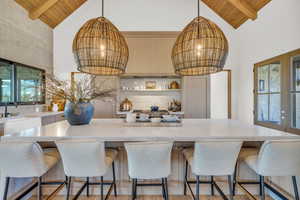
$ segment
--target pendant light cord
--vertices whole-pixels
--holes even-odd
[[[104,17],[104,0],[102,0],[102,17]]]
[[[199,25],[200,23],[199,19],[200,15],[200,1],[202,0],[197,0],[198,6],[198,12],[197,27],[197,39],[201,38],[200,37],[200,30],[198,29],[200,29]]]
[[[200,1],[202,0],[197,0],[198,4],[198,18],[200,15]]]

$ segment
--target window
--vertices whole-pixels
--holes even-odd
[[[41,104],[45,103],[44,92],[43,90],[44,86],[44,70],[39,69],[27,66],[17,63],[10,62],[5,60],[0,60],[0,104],[6,103],[13,104],[11,103],[26,104],[34,104],[38,103]]]
[[[13,69],[10,65],[10,64],[3,62],[0,61],[0,102],[12,102],[14,98],[13,87]]]
[[[255,104],[254,117],[255,124],[286,131],[300,134],[300,50],[297,50],[283,55],[255,64],[254,69],[255,84],[254,87],[254,100]]]

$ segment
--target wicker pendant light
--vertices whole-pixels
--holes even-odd
[[[226,38],[224,34],[220,28],[216,24],[205,18],[200,16],[200,0],[196,0],[198,1],[198,16],[189,23],[180,34],[177,39],[172,51],[172,59],[176,74],[187,76],[192,75],[205,75],[215,73],[223,70],[228,53],[228,43]]]
[[[124,73],[125,71],[129,56],[129,52],[127,44],[124,37],[119,31],[109,20],[104,17],[104,0],[102,0],[102,16],[97,18],[92,19],[86,22],[81,28],[76,35],[73,42],[73,52],[77,66],[79,71],[86,73],[97,75],[119,75]]]

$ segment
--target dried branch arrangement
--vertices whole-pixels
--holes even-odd
[[[74,82],[61,80],[54,76],[47,73],[46,78],[46,87],[45,89],[47,97],[51,99],[54,97],[64,99],[75,104],[80,103],[87,103],[94,99],[102,99],[110,97],[115,97],[115,88],[106,88],[105,80],[96,83],[96,76],[87,74],[83,76],[80,80],[72,81]]]

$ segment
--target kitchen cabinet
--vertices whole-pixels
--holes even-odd
[[[208,76],[188,76],[183,78],[183,105],[184,117],[187,118],[209,118],[210,116],[210,77]]]

